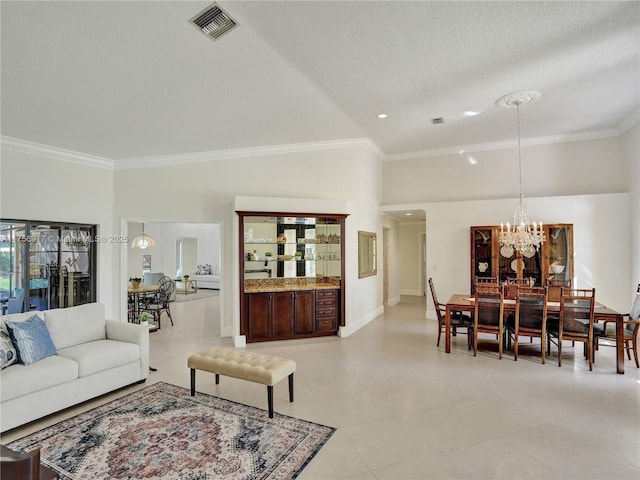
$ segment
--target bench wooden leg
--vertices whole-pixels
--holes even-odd
[[[195,380],[196,370],[192,368],[190,370],[190,382],[191,396],[195,396]]]
[[[294,378],[293,373],[291,373],[288,378],[289,384],[289,396],[290,402],[294,402]]]
[[[219,383],[219,374],[216,373],[215,376],[215,384],[218,385]]]
[[[268,400],[268,404],[269,418],[273,418],[273,386],[268,384],[267,388]]]

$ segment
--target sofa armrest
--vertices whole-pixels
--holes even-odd
[[[106,320],[106,333],[107,339],[133,343],[139,345],[141,357],[141,375],[146,379],[149,369],[149,330],[147,326],[111,320]]]

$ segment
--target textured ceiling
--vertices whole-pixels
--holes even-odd
[[[187,21],[212,2],[1,2],[2,75],[1,92],[2,135],[117,160],[141,157],[369,137],[386,155],[397,155],[515,139],[515,112],[497,109],[493,103],[500,96],[516,90],[539,90],[543,99],[522,109],[522,137],[588,134],[616,129],[638,112],[640,101],[640,2],[363,2],[218,2],[240,25],[217,41],[210,40]],[[445,117],[445,125],[431,125],[432,117]],[[481,113],[471,118],[461,116],[466,109]],[[375,117],[381,111],[389,115],[384,121]]]

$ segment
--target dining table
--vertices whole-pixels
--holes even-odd
[[[596,301],[594,312],[594,321],[615,321],[616,327],[616,370],[618,374],[624,374],[624,330],[623,315],[611,308]],[[474,312],[475,308],[475,300],[473,295],[469,294],[453,294],[450,298],[446,305],[445,326],[445,352],[450,354],[451,348],[451,313],[459,311],[468,312]],[[550,302],[547,303],[547,311],[550,313],[559,313],[560,309],[560,302]],[[511,311],[515,310],[515,300],[509,299],[504,299],[504,311]]]
[[[159,290],[160,286],[156,284],[140,284],[136,287],[130,286],[128,287],[127,291],[130,301],[133,302],[133,310],[135,318],[137,319],[140,312],[140,299],[146,297],[147,295],[154,294]]]

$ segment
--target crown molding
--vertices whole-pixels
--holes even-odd
[[[430,157],[452,155],[459,155],[462,149],[465,153],[474,152],[517,148],[518,144],[517,140],[509,140],[500,142],[490,142],[486,143],[420,151],[387,155],[384,159],[384,161],[415,159]],[[610,129],[574,134],[551,135],[549,136],[525,138],[521,139],[521,146],[535,146],[605,138],[612,137],[616,137],[620,135],[618,129]]]
[[[68,162],[78,164],[106,169],[113,170],[115,165],[113,160],[106,158],[51,146],[6,136],[0,136],[0,147],[6,150],[29,154]]]
[[[637,123],[640,122],[640,110],[636,110],[616,128],[616,129],[620,135],[624,134],[628,130]]]
[[[121,170],[172,165],[206,162],[266,156],[315,151],[349,148],[365,148],[380,160],[384,159],[384,154],[374,142],[367,138],[336,140],[320,142],[314,142],[295,144],[276,145],[272,146],[243,148],[172,155],[141,157],[119,160],[115,162],[115,170]]]

